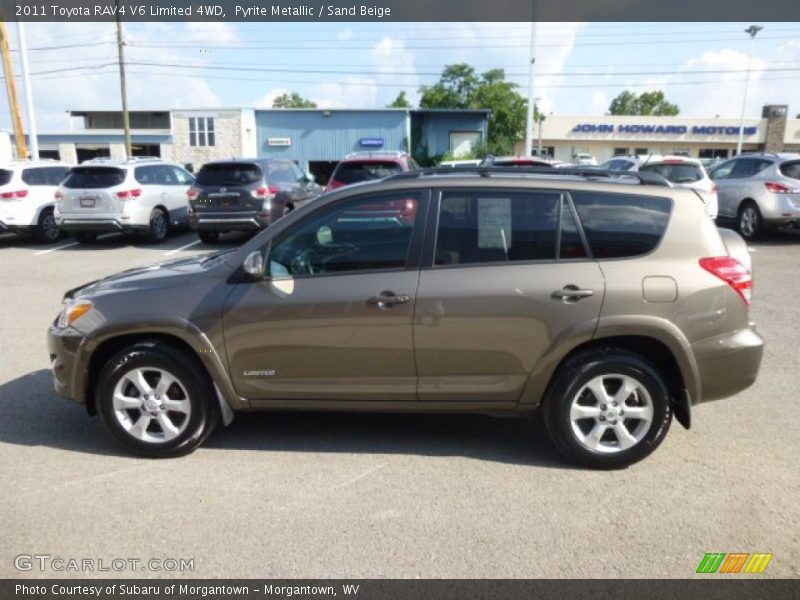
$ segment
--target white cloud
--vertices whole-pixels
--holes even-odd
[[[360,108],[377,106],[378,88],[376,80],[360,77],[348,76],[339,83],[325,83],[317,85],[312,88],[311,98],[317,103],[320,108]]]
[[[591,106],[591,114],[596,115],[602,115],[606,113],[610,103],[608,96],[603,92],[592,92],[590,104]]]
[[[336,38],[341,41],[346,41],[352,39],[354,35],[353,29],[343,29],[338,32]]]

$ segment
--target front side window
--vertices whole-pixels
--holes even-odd
[[[590,248],[595,258],[607,259],[632,257],[647,254],[657,247],[666,229],[673,202],[668,198],[598,192],[574,191],[571,195]]]
[[[215,125],[213,117],[189,117],[190,146],[215,146]]]
[[[441,201],[437,236],[435,265],[449,265],[540,260],[553,260],[556,256],[556,244],[561,196],[556,193],[453,192],[444,194]]]
[[[731,177],[731,174],[736,164],[736,161],[727,161],[718,166],[712,170],[709,174],[710,178],[714,180],[726,179]]]
[[[411,245],[412,236],[422,211],[418,210],[421,200],[419,195],[406,193],[354,200],[313,214],[293,227],[271,250],[269,256],[269,274],[273,278],[312,276],[352,273],[377,270],[396,270],[405,268]]]
[[[165,183],[162,171],[162,166],[158,165],[159,166],[144,166],[136,167],[134,171],[134,178],[139,184],[146,185],[163,185]]]

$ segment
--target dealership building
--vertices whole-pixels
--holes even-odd
[[[728,158],[735,154],[740,128],[740,119],[639,116],[572,116],[550,115],[533,132],[533,147],[541,146],[545,153],[559,160],[570,161],[577,153],[589,153],[601,162],[618,155],[679,154],[702,158]],[[800,152],[800,119],[789,119],[787,105],[769,105],[763,107],[761,119],[744,119],[743,151]],[[524,143],[516,148],[519,153],[523,153]]]
[[[197,167],[210,160],[237,157],[277,157],[290,159],[322,181],[326,181],[335,164],[349,153],[361,151],[410,151],[417,155],[440,156],[446,153],[457,155],[468,152],[472,145],[486,144],[490,110],[404,109],[286,109],[216,108],[212,109],[183,109],[166,111],[133,111],[129,112],[133,152],[136,156],[154,156]],[[125,157],[122,113],[118,111],[69,111],[72,130],[38,134],[40,156],[76,163],[99,156]]]

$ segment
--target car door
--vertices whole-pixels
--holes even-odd
[[[718,194],[719,214],[723,216],[730,217],[736,216],[736,212],[739,200],[738,191],[741,186],[741,182],[737,181],[733,174],[734,169],[738,161],[735,159],[720,164],[709,173],[709,177],[713,180],[718,187]]]
[[[366,195],[322,206],[281,233],[263,249],[268,260],[265,281],[238,284],[224,308],[225,339],[230,370],[237,392],[255,404],[274,401],[329,400],[390,400],[415,401],[417,376],[412,335],[412,324],[418,276],[418,263],[428,192],[403,192]],[[413,219],[403,219],[389,210],[400,200],[417,206]]]
[[[134,177],[136,181],[142,188],[142,192],[137,201],[142,209],[151,210],[157,206],[161,205],[165,206],[169,203],[168,188],[165,184],[164,174],[162,165],[143,165],[135,167],[134,172]]]
[[[194,177],[186,171],[174,165],[162,165],[161,168],[165,197],[170,216],[170,221],[172,225],[188,225],[188,202],[187,191],[194,181]]]
[[[571,330],[591,335],[603,301],[604,278],[596,262],[590,261],[567,195],[557,191],[477,189],[442,191],[430,218],[435,235],[429,235],[417,293],[414,333],[419,380],[418,391],[420,401],[517,402],[537,362],[558,338]]]

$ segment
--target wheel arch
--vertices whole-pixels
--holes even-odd
[[[76,395],[83,398],[90,414],[97,414],[95,394],[99,373],[110,358],[125,348],[141,343],[165,343],[181,350],[209,375],[213,383],[225,424],[232,420],[233,410],[247,408],[246,403],[235,393],[222,361],[204,335],[200,344],[174,331],[121,331],[93,340],[91,347],[84,348],[86,368],[80,380],[76,381]]]
[[[521,401],[522,405],[539,405],[546,396],[556,374],[565,363],[577,354],[586,350],[613,347],[632,352],[641,356],[653,364],[662,373],[669,391],[676,418],[687,430],[691,425],[691,404],[699,401],[701,389],[697,366],[691,354],[689,342],[672,323],[645,326],[641,323],[623,323],[631,319],[649,321],[649,317],[621,317],[619,323],[601,321],[595,334],[589,339],[577,339],[569,344],[560,344],[561,349],[546,353],[535,367]],[[670,331],[673,327],[678,333]]]

